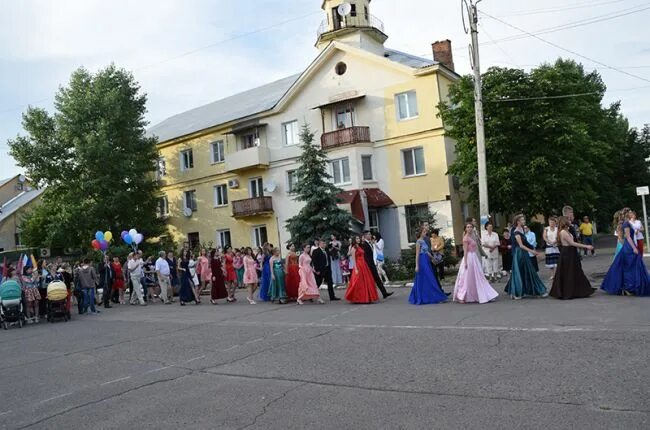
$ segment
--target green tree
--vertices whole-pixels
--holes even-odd
[[[30,107],[23,115],[23,127],[27,134],[9,141],[10,153],[38,187],[46,187],[42,203],[23,222],[24,237],[30,246],[68,247],[73,246],[88,246],[96,230],[111,230],[118,242],[120,231],[135,227],[147,237],[158,236],[163,230],[163,225],[156,215],[158,187],[153,174],[157,158],[156,139],[146,136],[146,97],[130,73],[112,65],[94,74],[82,68],[73,73],[68,85],[59,89],[55,98],[55,114],[50,114],[42,109]]]
[[[328,180],[332,177],[327,173],[327,155],[323,149],[313,144],[314,136],[308,125],[303,125],[301,133],[301,155],[299,160],[300,166],[297,170],[297,182],[294,189],[295,194],[294,199],[305,204],[298,214],[288,220],[286,226],[291,235],[290,243],[303,244],[318,238],[329,237],[332,233],[341,238],[349,236],[352,218],[350,213],[338,207],[339,200],[338,195],[343,191],[335,186]]]

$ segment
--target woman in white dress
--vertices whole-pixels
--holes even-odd
[[[549,280],[552,282],[554,278],[555,271],[560,256],[560,252],[558,246],[558,237],[557,218],[552,215],[549,219],[549,225],[543,230],[543,239],[546,244],[545,253],[545,266],[550,269],[551,275]]]
[[[482,246],[486,256],[483,260],[484,266],[484,271],[490,282],[495,282],[500,278],[499,257],[499,248],[500,240],[498,234],[494,232],[494,228],[491,222],[486,223],[486,232],[482,237]]]
[[[379,232],[375,232],[373,235],[373,246],[374,244],[373,254],[378,273],[380,277],[384,283],[388,283],[389,279],[384,269],[384,259],[385,261],[384,252],[384,241]]]

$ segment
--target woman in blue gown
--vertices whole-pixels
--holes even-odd
[[[511,233],[512,249],[512,269],[510,278],[504,291],[516,300],[527,296],[540,297],[548,297],[547,290],[534,268],[528,253],[538,254],[526,240],[523,229],[525,223],[525,219],[524,215],[520,214],[514,217],[513,222],[514,227]]]
[[[612,295],[622,295],[650,296],[650,276],[644,263],[643,258],[639,251],[633,238],[635,237],[635,231],[630,221],[629,217],[631,210],[628,208],[624,208],[621,213],[621,225],[620,229],[623,235],[623,241],[621,250],[616,256],[601,285],[601,289]]]
[[[189,267],[189,263],[190,255],[188,250],[184,250],[182,254],[180,264],[179,262],[180,279],[180,286],[179,295],[180,305],[183,306],[187,303],[194,301],[198,304],[198,301],[196,301],[195,292],[193,287],[193,283],[190,272]]]
[[[419,234],[419,237],[416,243],[416,271],[414,283],[409,296],[409,303],[414,305],[435,304],[443,302],[447,300],[447,296],[442,290],[440,285],[433,271],[433,267],[429,256],[430,246],[426,239],[427,237],[427,229],[422,227]]]
[[[260,284],[259,299],[262,301],[270,301],[271,299],[269,292],[272,279],[271,272],[270,262],[271,256],[270,249],[272,249],[272,245],[268,244],[264,244],[263,250],[264,256],[261,279]]]

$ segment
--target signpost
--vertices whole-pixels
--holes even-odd
[[[644,218],[644,224],[646,243],[646,249],[650,251],[650,235],[648,231],[648,227],[647,214],[645,196],[650,194],[650,186],[642,186],[636,188],[637,195],[642,197],[642,201]]]

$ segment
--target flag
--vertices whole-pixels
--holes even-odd
[[[16,273],[19,277],[20,276],[22,275],[23,267],[23,254],[20,254],[20,255],[16,264]]]
[[[30,257],[31,263],[31,267],[33,267],[35,271],[38,266],[37,262],[33,254],[31,254]]]
[[[22,269],[31,267],[31,261],[27,255],[28,254],[24,254],[22,259],[22,263],[21,267]]]

